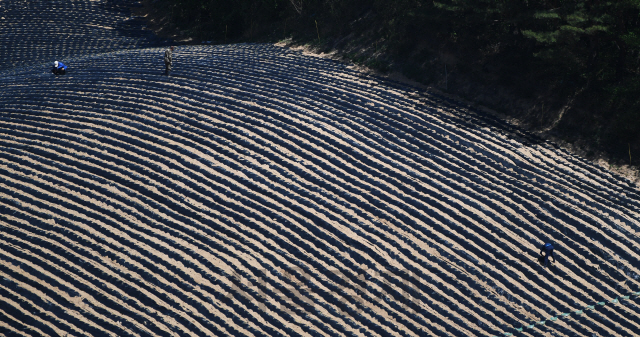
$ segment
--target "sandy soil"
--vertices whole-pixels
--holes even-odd
[[[610,303],[639,289],[638,268],[640,194],[633,184],[602,168],[436,93],[362,73],[344,64],[271,45],[185,46],[176,51],[175,70],[169,78],[162,76],[162,49],[128,51],[78,59],[72,76],[53,78],[38,68],[4,77],[0,126],[0,268],[5,276],[0,293],[3,309],[0,329],[26,334],[123,335],[398,335],[429,336],[496,335],[533,324],[524,335],[634,335],[640,330],[638,305],[633,297]],[[545,240],[556,243],[558,261],[543,269],[537,258],[538,248]],[[602,300],[608,304],[580,315],[574,313]],[[545,324],[535,324],[563,312],[573,314]],[[49,100],[55,90],[58,100]]]
[[[640,192],[633,181],[455,98],[396,77],[383,77],[308,51],[263,44],[178,47],[171,76],[163,76],[163,48],[119,48],[121,39],[111,36],[112,46],[99,53],[90,48],[68,59],[72,69],[67,76],[54,77],[36,52],[38,62],[0,71],[0,322],[0,335],[21,336],[501,336],[507,333],[528,336],[639,336],[640,326]],[[541,244],[553,241],[557,260],[544,267],[538,254]],[[87,20],[94,30],[117,31],[111,23]],[[103,0],[86,5],[103,19]],[[14,5],[16,11],[42,4],[36,1]]]

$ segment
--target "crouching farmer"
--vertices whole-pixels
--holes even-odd
[[[66,73],[67,66],[61,62],[57,61],[54,62],[54,66],[52,69],[52,73],[56,75],[65,75]]]
[[[555,263],[554,249],[553,245],[550,243],[546,243],[541,247],[540,256],[542,256],[543,252],[545,253],[544,260],[544,266],[546,267],[548,263],[549,259],[549,257],[553,258],[553,259]]]

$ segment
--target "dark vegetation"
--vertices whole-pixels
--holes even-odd
[[[531,130],[543,132],[590,150],[586,154],[589,158],[603,151],[620,164],[640,164],[640,0],[604,1],[575,1],[413,0],[266,0],[260,1],[238,0],[149,0],[147,8],[155,11],[156,24],[201,41],[208,40],[218,43],[248,41],[275,41],[290,37],[294,43],[307,43],[321,51],[337,50],[349,60],[383,71],[398,70],[407,76],[420,82],[437,86],[449,92],[490,107],[519,121]]]

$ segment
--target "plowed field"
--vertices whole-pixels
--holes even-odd
[[[70,58],[68,75],[55,77],[41,65],[0,70],[0,335],[61,336],[491,336],[507,333],[525,336],[639,336],[640,327],[640,225],[640,190],[624,179],[525,132],[443,97],[392,81],[365,75],[340,63],[265,44],[178,47],[171,77],[163,76],[163,48],[134,49]],[[541,244],[553,241],[557,260],[544,269],[537,257]]]

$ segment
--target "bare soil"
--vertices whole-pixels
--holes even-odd
[[[339,53],[318,54],[312,47],[284,44],[180,45],[175,52],[172,76],[163,75],[163,46],[112,50],[72,58],[73,72],[56,77],[40,64],[0,71],[0,323],[0,335],[67,336],[497,336],[525,327],[524,336],[639,336],[640,313],[640,190],[627,180],[491,114],[498,114],[394,73],[382,75],[342,60]],[[545,265],[538,251],[543,242],[554,242],[556,260]]]
[[[126,51],[74,61],[75,75],[57,79],[55,88],[35,70],[12,77],[0,77],[5,89],[0,96],[3,103],[0,144],[0,269],[5,277],[0,285],[0,301],[8,330],[39,329],[37,334],[121,335],[132,331],[143,336],[159,334],[248,336],[255,334],[322,335],[491,336],[605,301],[603,309],[536,326],[533,335],[635,335],[640,308],[633,300],[612,301],[640,287],[638,207],[640,203],[638,190],[607,171],[544,142],[533,141],[509,126],[435,92],[363,73],[343,63],[268,44],[233,45],[181,46],[176,50],[173,76],[162,76],[162,48]],[[556,244],[558,260],[544,269],[538,256],[539,244],[551,240]],[[62,103],[48,101],[55,90]]]

